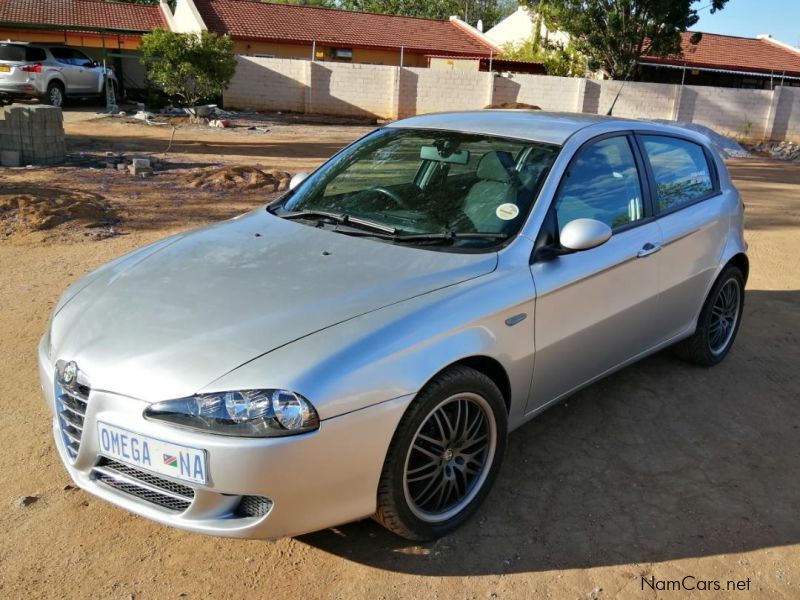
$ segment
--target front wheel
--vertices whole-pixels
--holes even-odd
[[[676,345],[675,350],[681,358],[702,366],[713,366],[721,362],[731,349],[740,325],[744,303],[744,275],[738,267],[732,265],[725,268],[716,281],[701,311],[695,333],[690,337]]]
[[[419,393],[399,424],[388,451],[378,490],[378,509],[374,518],[394,533],[411,540],[431,540],[450,533],[472,516],[487,495],[497,475],[506,449],[507,431],[507,413],[502,394],[492,380],[482,373],[463,366],[448,368],[434,379]]]

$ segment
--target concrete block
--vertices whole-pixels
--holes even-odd
[[[153,169],[149,165],[149,161],[147,161],[148,166],[145,167],[137,166],[136,161],[138,159],[134,159],[134,163],[128,167],[130,174],[134,176],[147,176],[144,174],[153,174]]]
[[[150,160],[145,158],[133,158],[131,166],[140,169],[151,169],[152,167]]]

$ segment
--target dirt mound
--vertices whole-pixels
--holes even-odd
[[[85,227],[101,227],[119,222],[118,216],[101,195],[85,192],[71,191],[58,188],[44,188],[38,187],[12,187],[0,191],[0,231],[4,231],[7,235],[16,232],[44,231],[66,223],[71,223]]]
[[[484,107],[484,109],[515,109],[538,110],[542,109],[538,106],[525,103],[515,102],[505,102],[503,103],[491,104]]]
[[[279,192],[288,189],[289,182],[291,175],[287,172],[275,170],[263,170],[249,166],[230,166],[206,169],[192,176],[188,185],[192,188],[211,191],[248,190],[267,188],[271,188],[271,191]]]

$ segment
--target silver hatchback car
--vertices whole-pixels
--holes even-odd
[[[118,87],[116,77],[111,69],[105,68],[76,48],[55,44],[37,44],[24,42],[0,41],[0,99],[38,98],[51,105],[61,107],[67,97],[86,97],[106,95],[108,85],[116,98]]]
[[[61,298],[39,347],[41,384],[52,411],[56,446],[72,478],[81,488],[138,514],[191,531],[230,537],[274,538],[312,531],[371,516],[402,537],[421,540],[448,534],[477,510],[500,470],[509,432],[575,391],[647,355],[672,345],[687,359],[707,367],[719,363],[730,350],[741,321],[748,262],[743,234],[743,205],[721,159],[702,135],[669,126],[591,116],[520,111],[484,111],[416,116],[379,129],[341,151],[312,174],[295,176],[291,190],[276,202],[225,222],[168,238],[111,262],[73,285]]]

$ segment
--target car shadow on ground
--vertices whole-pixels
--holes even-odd
[[[421,575],[459,576],[509,573],[643,563],[748,551],[800,542],[800,376],[800,291],[748,291],[743,324],[734,348],[723,364],[710,370],[685,364],[665,350],[590,387],[513,432],[503,470],[490,496],[475,517],[454,534],[435,543],[417,544],[397,538],[369,520],[297,538],[302,542],[343,558],[373,567]]]

